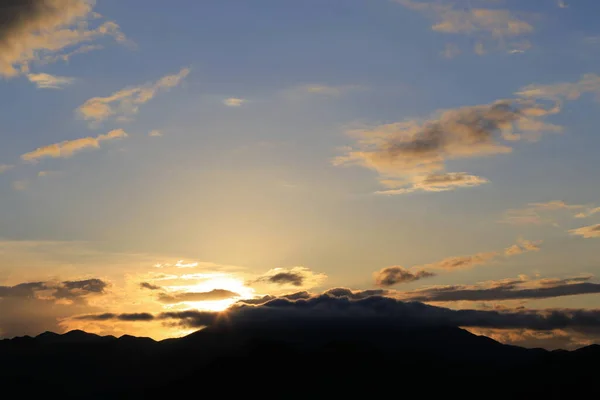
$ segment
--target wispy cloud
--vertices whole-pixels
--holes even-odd
[[[466,5],[443,4],[439,2],[408,0],[394,0],[398,3],[410,9],[424,14],[436,22],[430,27],[434,31],[442,33],[468,35],[475,37],[477,41],[474,48],[475,53],[482,55],[486,53],[486,48],[491,46],[495,49],[509,50],[516,48],[523,51],[530,46],[529,42],[520,38],[532,33],[534,29],[530,23],[506,9],[474,8]]]
[[[159,130],[151,130],[148,134],[148,136],[153,137],[158,137],[163,136],[163,133]]]
[[[554,224],[556,223],[554,218],[552,218],[551,213],[558,211],[572,211],[579,210],[586,207],[585,205],[577,204],[569,204],[561,200],[555,200],[551,201],[538,203],[529,203],[526,208],[516,209],[510,209],[505,212],[503,218],[498,222],[503,223],[507,223],[515,225],[531,225]],[[581,212],[575,216],[583,217]]]
[[[246,101],[245,99],[233,97],[231,97],[223,100],[223,104],[230,107],[238,107],[243,105]]]
[[[450,191],[459,188],[475,187],[489,182],[486,178],[467,174],[468,173],[439,173],[422,176],[415,176],[412,181],[385,179],[380,180],[381,184],[389,188],[374,192],[378,194],[393,195],[409,193],[418,191],[433,192],[437,192]],[[404,186],[409,185],[409,187]]]
[[[49,54],[42,58],[39,62],[41,64],[50,64],[58,61],[62,61],[68,63],[72,57],[76,55],[88,53],[93,51],[100,50],[105,47],[101,45],[83,45],[73,50],[60,54]]]
[[[575,218],[586,218],[598,213],[600,213],[600,207],[594,207],[596,208],[591,208],[583,212],[579,213],[575,215]]]
[[[131,87],[125,88],[114,93],[107,97],[95,97],[88,100],[82,105],[78,109],[79,114],[86,120],[96,123],[112,118],[119,120],[124,120],[136,114],[139,110],[139,106],[146,103],[151,100],[161,91],[165,91],[179,85],[190,72],[190,68],[183,68],[177,74],[167,75],[155,82],[150,82],[140,86]]]
[[[508,256],[512,256],[521,254],[526,252],[535,251],[539,251],[541,248],[542,241],[531,241],[523,239],[518,239],[517,243],[505,249],[504,255]]]
[[[482,252],[470,255],[448,257],[436,262],[412,267],[408,269],[400,266],[393,266],[384,268],[374,273],[375,285],[382,287],[387,287],[404,283],[408,283],[427,278],[437,276],[436,270],[452,271],[462,269],[468,269],[495,261],[499,260],[503,257],[510,257],[532,251],[539,251],[541,248],[542,241],[532,241],[521,238],[519,238],[516,243],[506,248],[502,251],[498,251]]]
[[[557,2],[557,6],[560,8],[569,8],[569,5],[563,0],[558,0]]]
[[[31,73],[27,75],[30,82],[34,83],[38,88],[47,89],[61,89],[75,82],[75,78],[60,76],[56,76],[44,73],[33,74]]]
[[[584,238],[600,238],[600,224],[596,224],[594,225],[586,226],[574,229],[569,230],[569,233],[573,235],[581,236]]]
[[[75,153],[90,148],[100,148],[100,142],[124,138],[128,136],[124,130],[120,129],[115,129],[106,134],[102,134],[95,137],[87,137],[53,144],[39,148],[31,152],[22,155],[21,158],[24,161],[37,161],[43,158],[67,158],[71,156]]]
[[[332,164],[340,166],[357,165],[374,170],[379,173],[381,182],[391,189],[379,193],[398,194],[419,191],[446,191],[461,187],[472,187],[486,183],[488,179],[463,172],[446,172],[446,161],[451,160],[480,157],[511,153],[512,147],[508,144],[521,140],[536,141],[541,133],[549,130],[558,131],[560,127],[543,122],[541,118],[559,111],[557,107],[547,108],[530,101],[516,100],[500,100],[493,103],[441,111],[428,120],[410,120],[349,131],[349,135],[356,138],[356,145],[345,149],[346,154],[335,158]]]
[[[0,165],[0,174],[10,170],[15,167],[13,165],[1,164]]]
[[[600,293],[600,284],[588,282],[593,276],[582,276],[563,279],[547,279],[529,280],[525,275],[518,279],[509,279],[483,282],[475,285],[464,285],[434,286],[403,293],[400,298],[412,301],[435,302],[478,301],[494,301],[539,299],[586,294]]]
[[[0,76],[12,77],[24,72],[28,72],[30,63],[43,58],[48,55],[62,51],[72,46],[91,41],[103,36],[111,36],[120,42],[126,40],[119,27],[115,22],[108,21],[93,29],[88,29],[88,20],[92,19],[97,15],[93,11],[94,2],[85,0],[31,0],[27,1],[12,0],[4,2],[0,10],[0,71]]]
[[[519,90],[516,94],[524,98],[559,101],[564,100],[577,100],[584,94],[590,94],[600,95],[600,76],[592,73],[584,74],[577,82],[563,82],[552,84],[533,84],[526,86]]]

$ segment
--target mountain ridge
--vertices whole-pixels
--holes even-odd
[[[529,349],[500,343],[488,337],[476,335],[458,327],[406,327],[382,324],[373,326],[336,324],[313,325],[291,324],[272,326],[256,323],[243,326],[217,325],[197,331],[183,337],[156,341],[148,337],[120,336],[103,336],[76,330],[61,334],[46,332],[34,337],[18,337],[0,341],[0,377],[6,388],[25,388],[36,398],[49,388],[60,392],[63,398],[153,398],[157,396],[188,396],[195,393],[195,386],[209,385],[229,377],[236,382],[223,388],[229,393],[236,393],[244,388],[258,394],[257,384],[262,381],[262,394],[288,394],[287,398],[301,397],[324,390],[334,390],[341,394],[374,393],[382,389],[382,382],[393,382],[401,378],[407,382],[418,382],[427,378],[437,383],[422,388],[430,394],[451,389],[469,377],[471,387],[483,387],[505,382],[503,386],[495,388],[488,398],[521,398],[514,393],[553,396],[566,390],[571,394],[589,384],[590,377],[597,374],[595,366],[600,359],[600,346],[593,345],[570,351],[550,351],[543,349]],[[303,383],[289,392],[290,381]]]

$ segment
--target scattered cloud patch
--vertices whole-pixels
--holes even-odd
[[[85,149],[94,148],[99,148],[101,142],[106,141],[125,138],[128,136],[124,130],[120,129],[116,129],[104,134],[102,134],[95,137],[87,137],[53,144],[39,148],[31,152],[22,155],[21,160],[30,162],[37,161],[43,158],[66,158],[71,157],[74,153],[79,152]]]
[[[0,164],[0,174],[1,174],[10,170],[15,167],[12,165],[4,164]]]
[[[441,111],[428,120],[410,120],[349,131],[349,135],[356,138],[355,146],[344,149],[346,153],[333,159],[333,164],[339,166],[349,166],[356,165],[376,171],[389,188],[392,183],[396,186],[390,191],[382,191],[388,194],[398,194],[418,191],[445,191],[460,187],[472,187],[486,183],[487,179],[462,172],[446,172],[446,163],[451,160],[490,156],[511,153],[512,147],[508,144],[521,140],[535,141],[543,131],[560,129],[554,125],[546,124],[539,119],[545,116],[558,112],[557,106],[550,109],[529,101],[511,100],[501,100],[490,104],[464,107],[456,109]]]
[[[536,252],[541,249],[540,244],[541,246],[542,241],[531,241],[523,239],[519,239],[517,243],[505,249],[504,255],[508,256],[512,256],[522,254],[526,252],[530,252],[532,251]]]
[[[401,0],[394,0],[409,9],[422,13],[436,22],[430,27],[434,31],[445,34],[466,35],[476,38],[478,42],[474,49],[475,53],[481,55],[485,54],[484,46],[503,50],[511,46],[522,46],[529,41],[521,38],[530,34],[534,31],[534,27],[522,17],[506,9],[476,8],[466,5],[462,5],[429,1]]]
[[[159,137],[163,136],[163,133],[159,130],[151,130],[148,134],[148,136],[153,137]]]
[[[190,72],[190,68],[183,68],[177,74],[165,76],[155,82],[150,82],[140,86],[130,87],[125,88],[114,93],[107,97],[95,97],[88,100],[77,109],[78,113],[86,120],[91,121],[92,124],[97,124],[108,119],[125,120],[138,113],[140,105],[142,105],[153,99],[159,92],[168,90],[179,85]]]

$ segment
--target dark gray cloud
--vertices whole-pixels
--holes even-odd
[[[399,266],[394,266],[385,268],[375,273],[375,282],[377,286],[387,287],[402,283],[407,283],[430,277],[436,276],[436,274],[428,271],[423,270],[411,271]]]
[[[35,292],[47,289],[45,282],[32,282],[28,283],[23,283],[13,286],[0,286],[0,298],[7,297],[34,297]]]
[[[493,287],[451,286],[427,288],[405,293],[403,298],[410,301],[431,302],[474,301],[491,301],[514,300],[537,299],[550,298],[576,295],[600,293],[600,284],[580,281],[590,279],[586,277],[573,280],[548,280],[539,282],[540,287],[524,287],[522,282],[513,282]]]
[[[90,279],[78,281],[66,281],[57,287],[53,295],[57,299],[71,299],[71,300],[83,297],[92,294],[102,294],[107,286],[107,283],[99,279],[95,278],[94,279]]]
[[[142,282],[141,284],[140,282],[140,287],[144,289],[155,290],[162,290],[162,287],[146,282]]]
[[[108,285],[105,281],[95,278],[85,280],[57,282],[31,282],[18,284],[14,286],[0,286],[0,298],[7,297],[36,297],[37,292],[49,291],[48,299],[60,299],[66,299],[73,300],[81,298],[91,294],[103,294],[105,289]]]
[[[358,300],[366,298],[372,296],[384,296],[390,292],[387,290],[381,289],[367,290],[357,291],[353,291],[347,288],[331,288],[322,294],[334,297],[345,297],[352,300]]]
[[[312,296],[309,292],[305,291],[299,292],[278,296],[266,295],[258,298],[248,299],[243,299],[238,301],[238,303],[253,305],[259,305],[278,298],[285,298],[291,300],[307,299]]]
[[[273,283],[281,285],[286,284],[290,284],[296,286],[302,286],[305,277],[300,274],[291,272],[282,272],[276,274],[269,277],[265,277],[264,280]]]
[[[302,286],[305,280],[305,276],[300,273],[294,272],[281,272],[271,275],[264,276],[257,279],[253,282],[265,282],[272,283],[278,285],[283,285]]]
[[[78,320],[101,321],[113,320],[130,321],[150,321],[155,319],[154,315],[147,313],[124,313],[120,314],[110,313],[102,313],[104,314],[86,315],[78,316],[74,318]]]
[[[213,301],[223,300],[241,296],[239,294],[228,290],[220,289],[215,289],[208,292],[200,292],[168,293],[163,293],[158,296],[158,301],[168,304],[172,304],[184,302],[190,302]]]
[[[238,304],[225,312],[218,313],[192,310],[157,314],[151,318],[146,314],[105,314],[81,316],[77,319],[98,320],[138,320],[142,321],[159,320],[169,320],[186,327],[200,327],[224,323],[234,326],[257,325],[266,327],[292,323],[317,324],[327,321],[333,323],[337,321],[363,323],[379,322],[407,326],[455,326],[477,328],[510,329],[525,329],[539,331],[565,329],[581,332],[600,332],[600,310],[566,309],[532,310],[519,309],[503,311],[491,310],[456,310],[424,304],[419,302],[406,302],[372,293],[353,292],[343,288],[337,288],[320,295],[316,295],[306,299],[293,300],[282,298],[277,298],[257,306],[242,304]]]

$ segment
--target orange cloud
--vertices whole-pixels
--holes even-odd
[[[87,137],[53,144],[41,147],[31,152],[22,155],[21,159],[25,161],[37,161],[42,158],[66,158],[70,157],[75,153],[83,150],[87,148],[99,148],[101,142],[111,140],[124,138],[128,136],[124,130],[120,129],[115,129],[106,134],[102,134],[95,137]]]

